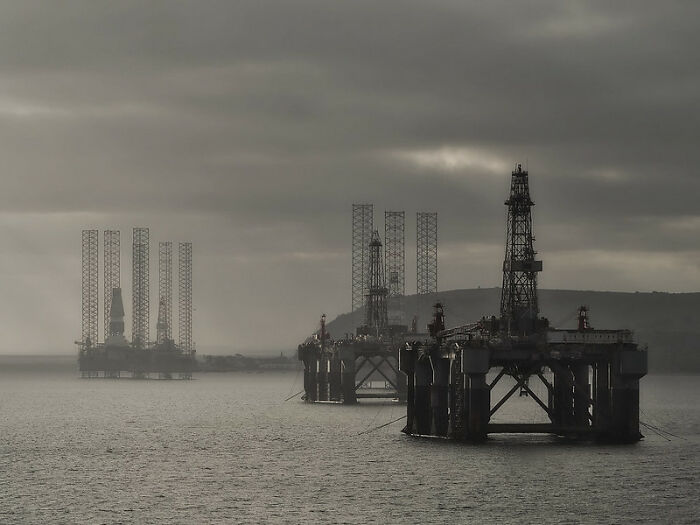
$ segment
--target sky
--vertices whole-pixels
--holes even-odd
[[[500,286],[506,199],[512,167],[519,162],[529,169],[537,250],[544,263],[541,288],[679,292],[700,290],[700,69],[698,65],[700,3],[690,1],[578,2],[363,1],[87,1],[43,2],[20,0],[0,3],[0,353],[62,353],[76,351],[72,342],[80,337],[80,246],[82,228],[119,229],[122,233],[122,283],[129,327],[131,228],[151,228],[151,330],[155,332],[158,241],[193,241],[194,338],[200,353],[290,351],[316,327],[321,311],[332,318],[351,307],[351,203],[374,203],[376,226],[383,232],[383,210],[406,210],[407,293],[415,292],[415,212],[439,212],[439,290]]]

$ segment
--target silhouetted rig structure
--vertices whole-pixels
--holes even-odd
[[[134,228],[132,262],[132,340],[130,344],[125,336],[124,311],[120,281],[120,231],[108,230],[104,232],[104,342],[98,342],[98,230],[82,230],[82,339],[76,342],[79,347],[79,368],[83,378],[118,378],[122,377],[149,378],[152,374],[161,379],[181,378],[190,379],[196,367],[194,344],[192,340],[192,243],[179,243],[178,272],[179,339],[177,344],[172,337],[172,242],[159,242],[159,304],[157,324],[157,341],[149,341],[149,230],[145,228]]]
[[[381,252],[382,246],[378,231],[374,230],[368,246],[367,291],[365,298],[365,323],[358,328],[355,338],[348,335],[343,339],[335,341],[330,338],[325,326],[325,314],[321,318],[320,331],[298,347],[298,357],[304,364],[304,399],[308,402],[341,402],[345,404],[355,404],[360,398],[387,398],[405,401],[406,381],[398,366],[398,348],[409,330],[403,324],[389,324],[388,305],[388,289],[385,284]],[[385,385],[383,389],[364,388],[375,374],[384,378]]]
[[[343,339],[333,340],[325,329],[325,314],[321,319],[320,329],[298,347],[298,357],[304,364],[304,399],[308,402],[340,402],[354,405],[359,399],[368,398],[406,400],[406,377],[398,368],[398,353],[404,342],[427,336],[416,333],[417,317],[413,318],[410,331],[405,322],[404,302],[405,290],[405,211],[385,211],[385,242],[383,246],[373,220],[373,204],[352,204],[352,303],[353,321],[363,314],[362,323],[356,322],[356,334],[346,334]],[[416,216],[416,229],[417,293],[421,296],[437,292],[437,212],[418,212]],[[374,379],[385,385],[376,388]],[[384,249],[384,260],[382,265],[382,245]]]
[[[510,196],[505,203],[508,207],[507,234],[500,317],[483,318],[472,324],[446,329],[442,304],[435,304],[434,320],[429,325],[429,338],[424,341],[404,344],[400,352],[400,368],[407,376],[407,422],[404,432],[413,435],[437,436],[475,442],[483,441],[491,433],[547,433],[577,439],[594,439],[624,443],[639,441],[642,436],[639,430],[639,379],[647,373],[647,352],[638,348],[629,330],[594,330],[588,324],[588,308],[579,309],[579,324],[577,330],[557,330],[550,328],[548,320],[539,316],[537,296],[537,273],[542,270],[542,262],[535,260],[528,175],[519,164],[512,174]],[[509,398],[518,391],[527,395],[543,409],[549,423],[491,423],[491,419]],[[493,403],[491,397],[494,387],[505,376],[513,377],[515,384],[502,398]],[[540,399],[531,388],[530,379],[541,381],[546,389],[547,399]]]

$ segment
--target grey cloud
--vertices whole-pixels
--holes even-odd
[[[614,275],[624,288],[695,289],[693,263],[697,235],[698,149],[700,70],[694,65],[700,38],[696,28],[700,7],[688,2],[488,2],[326,2],[320,1],[264,2],[256,1],[14,2],[0,6],[0,156],[4,165],[0,207],[5,225],[1,240],[13,254],[0,267],[12,286],[5,295],[27,312],[50,289],[78,307],[78,273],[59,286],[57,273],[74,272],[78,229],[92,225],[121,227],[126,242],[131,225],[151,225],[153,238],[193,239],[199,268],[199,343],[215,345],[230,339],[225,326],[239,331],[238,347],[289,347],[312,327],[319,310],[340,314],[349,303],[349,214],[352,201],[374,201],[379,229],[384,208],[407,210],[409,283],[412,270],[413,214],[418,210],[440,210],[440,241],[446,249],[441,264],[441,286],[461,287],[498,284],[498,260],[487,268],[486,257],[499,257],[509,168],[498,174],[478,164],[450,170],[400,161],[393,153],[461,148],[495,159],[504,166],[527,161],[531,172],[539,250],[558,272],[544,276],[542,282],[565,287],[612,287]],[[45,323],[66,342],[78,331],[78,318],[52,317],[47,309]],[[634,256],[658,262],[664,256],[674,276],[662,278],[649,264],[627,273],[621,270]],[[279,330],[260,341],[247,327],[262,327],[259,310],[280,321]],[[24,264],[50,246],[58,267]],[[2,313],[13,324],[28,323],[8,306]],[[572,259],[575,253],[598,254],[588,265]],[[16,285],[24,280],[38,283],[36,288]]]

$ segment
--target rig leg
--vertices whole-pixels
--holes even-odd
[[[637,441],[642,438],[639,428],[639,378],[647,373],[647,353],[643,351],[629,351],[621,350],[615,355],[611,372],[611,392],[613,440],[624,443]]]
[[[554,423],[559,426],[571,426],[573,422],[573,410],[574,406],[573,399],[573,390],[572,385],[573,379],[571,371],[567,365],[561,364],[553,367],[554,377]]]
[[[433,373],[431,392],[431,401],[432,417],[434,434],[440,436],[447,436],[449,424],[448,413],[448,390],[449,384],[450,362],[449,358],[431,358]]]
[[[328,364],[328,359],[327,355],[321,355],[318,360],[318,400],[323,401],[329,401],[329,385],[328,381],[329,375]]]
[[[589,374],[589,368],[587,363],[578,363],[572,366],[575,383],[574,406],[574,418],[576,426],[581,426],[586,427],[590,426],[589,409],[589,397],[590,393]]]
[[[318,359],[315,355],[311,355],[309,360],[308,382],[306,392],[306,402],[316,402],[318,399]]]
[[[468,375],[462,373],[458,367],[453,375],[454,403],[453,401],[454,412],[452,434],[457,440],[468,440],[469,401],[469,379]]]
[[[609,429],[611,417],[611,406],[610,383],[609,379],[610,375],[610,361],[600,361],[595,364],[595,392],[594,417],[594,425],[598,433],[605,434]]]
[[[409,434],[413,433],[414,427],[415,403],[415,350],[412,348],[401,348],[399,354],[399,367],[406,377],[406,395],[407,417],[406,425],[402,431]]]
[[[337,354],[333,354],[330,361],[329,386],[330,394],[330,399],[333,401],[340,401],[342,393],[341,386],[342,382],[341,375],[342,371],[341,360]]]
[[[414,413],[415,429],[415,433],[422,435],[431,435],[431,394],[432,370],[429,359],[416,359],[415,368]]]
[[[454,360],[450,360],[450,370],[449,375],[448,396],[449,421],[448,432],[448,436],[453,438],[457,437],[455,430],[457,423],[457,398],[458,386],[456,381],[459,381],[458,377],[459,373],[458,368],[458,362]]]
[[[470,348],[462,353],[462,368],[465,378],[465,390],[464,394],[466,407],[466,439],[476,442],[484,441],[487,437],[490,417],[490,388],[486,381],[486,374],[490,368],[490,351],[485,348]]]
[[[356,375],[356,368],[355,364],[356,360],[355,351],[351,348],[343,348],[341,350],[340,357],[342,361],[343,368],[342,375],[342,384],[343,404],[356,404],[357,400],[355,387]]]
[[[468,390],[469,406],[468,433],[470,440],[477,442],[484,441],[487,436],[488,423],[490,418],[490,391],[487,383],[485,374],[469,374],[469,386]]]
[[[407,400],[407,375],[402,371],[400,367],[398,354],[397,353],[396,362],[396,371],[395,380],[397,392],[398,401],[404,404]]]

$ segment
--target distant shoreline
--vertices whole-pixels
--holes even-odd
[[[197,362],[198,367],[195,371],[199,373],[211,373],[234,372],[240,371],[249,372],[284,371],[295,371],[301,368],[301,363],[296,358],[282,354],[275,356],[245,356],[240,354],[232,355],[197,355]],[[54,365],[59,363],[63,366],[67,367],[74,362],[77,368],[77,352],[73,354],[0,354],[0,372],[5,364],[19,367],[23,365],[28,366]]]
[[[246,356],[239,357],[235,356],[212,356],[217,358],[234,359],[236,364],[222,364],[206,366],[201,366],[195,373],[215,374],[241,372],[251,373],[284,372],[296,372],[302,368],[301,363],[295,359],[289,358],[287,363],[274,364],[274,358],[261,358]],[[10,368],[24,369],[28,366],[43,365],[48,366],[60,363],[62,369],[73,368],[77,371],[77,355],[65,354],[0,354],[0,373]],[[653,376],[700,376],[700,371],[694,370],[651,370],[648,375]]]

